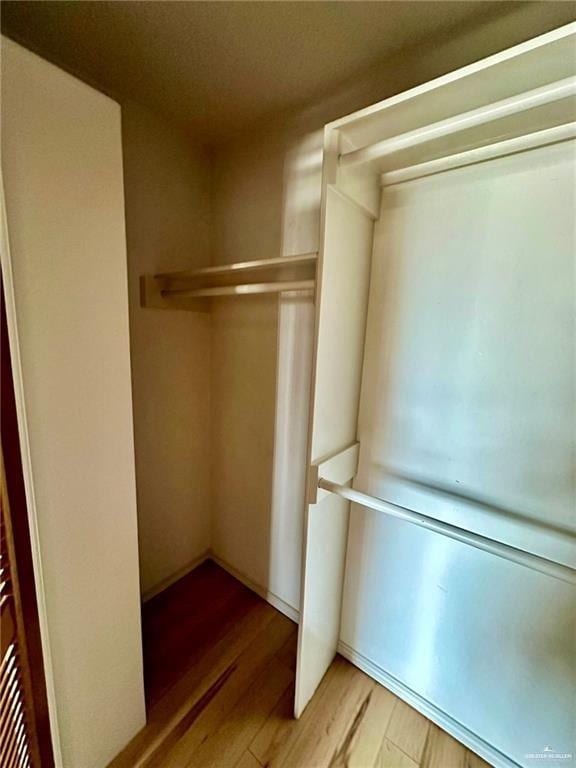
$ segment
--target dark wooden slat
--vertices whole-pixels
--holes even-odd
[[[23,672],[19,650],[21,639],[18,623],[18,590],[12,574],[10,552],[12,548],[10,539],[11,528],[8,516],[9,510],[5,486],[3,462],[0,461],[1,486],[0,491],[0,515],[2,539],[0,545],[2,556],[4,592],[0,609],[0,650],[2,661],[0,668],[0,700],[2,704],[0,711],[0,760],[2,766],[10,766],[17,760],[21,762],[30,757],[29,726],[26,708],[26,695],[23,680]]]
[[[0,338],[1,362],[0,435],[1,439],[0,464],[1,485],[0,550],[2,573],[7,599],[3,599],[0,614],[0,654],[13,642],[16,647],[15,662],[18,668],[18,687],[20,691],[25,729],[23,755],[27,756],[33,768],[53,768],[54,764],[50,731],[42,651],[25,492],[18,431],[17,417],[4,298],[3,285],[0,285]],[[7,755],[8,760],[1,764],[9,764],[14,755]]]

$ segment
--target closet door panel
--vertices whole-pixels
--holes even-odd
[[[484,756],[492,762],[495,750],[515,763],[502,759],[496,765],[533,765],[547,744],[557,753],[573,753],[576,736],[574,725],[576,666],[574,640],[576,629],[574,586],[450,539],[356,506],[351,514],[342,620],[343,653],[416,707],[468,744],[492,747]],[[549,765],[571,764],[562,759]]]
[[[356,437],[366,322],[373,229],[373,219],[352,201],[341,195],[334,187],[329,187],[327,196],[323,253],[318,278],[317,303],[317,337],[315,358],[311,448],[311,461],[316,461],[348,446]]]
[[[358,404],[360,392],[372,241],[373,222],[368,213],[330,186],[327,191],[324,221],[324,237],[317,284],[316,343],[313,367],[313,385],[309,465],[344,450],[356,440]],[[319,504],[308,505],[305,523],[305,545],[297,672],[295,712],[299,716],[311,697],[335,655],[339,635],[341,601],[348,522],[348,503],[337,497],[326,497]]]
[[[355,487],[370,494],[536,554],[575,566],[576,444],[575,145],[569,142],[385,189],[375,242],[359,426],[360,455]],[[342,640],[350,656],[364,661],[378,678],[468,741],[497,751],[499,765],[531,765],[548,744],[557,753],[574,753],[574,692],[576,688],[576,596],[574,586],[510,561],[369,510],[355,507],[350,522],[342,621]]]
[[[574,473],[576,398],[575,266],[576,142],[565,143],[386,189],[376,235],[359,430],[361,446],[357,487],[368,493],[561,562],[576,565],[574,548],[576,488]]]

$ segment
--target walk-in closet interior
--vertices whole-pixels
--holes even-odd
[[[125,101],[106,46],[121,45],[124,5],[188,5],[107,3],[108,22],[75,15],[67,3],[7,3],[2,40],[2,270],[35,569],[55,764],[67,768],[146,768],[367,766],[528,768],[548,753],[568,766],[576,753],[576,476],[576,30],[568,3],[503,3],[466,18],[466,3],[386,3],[404,24],[403,5],[437,31],[434,46],[390,50],[383,66],[306,106],[270,115],[230,133],[226,114],[212,125],[219,141],[192,141],[185,128],[160,116],[165,93],[155,94],[156,111],[136,98],[157,85],[130,69],[131,98]],[[429,729],[441,729],[462,752],[433,752],[430,739],[399,746],[377,693],[361,697],[362,684],[383,690]],[[362,683],[334,699],[325,686],[343,658],[363,673]],[[432,7],[448,5],[464,15],[444,30]],[[318,695],[333,718],[314,737]],[[160,20],[177,37],[178,12],[150,11]],[[363,729],[379,736],[370,758],[358,743]],[[222,690],[230,701],[250,701],[242,728]],[[354,727],[337,729],[339,707],[347,707]],[[272,728],[280,704],[293,725]],[[93,50],[78,45],[81,18]],[[313,741],[316,757],[305,757],[303,745]]]

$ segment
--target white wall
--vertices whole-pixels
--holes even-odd
[[[210,315],[181,311],[155,311],[140,308],[139,278],[142,274],[204,266],[209,263],[210,215],[210,161],[207,151],[193,142],[185,131],[134,104],[128,103],[122,105],[123,146],[130,311],[130,334],[133,390],[141,588],[145,595],[155,591],[205,553],[210,544]]]
[[[294,387],[307,390],[308,377],[293,354],[307,356],[307,344],[278,346],[278,297],[254,297],[213,302],[212,429],[213,516],[212,547],[216,556],[265,591],[276,604],[286,604],[294,610],[298,606],[300,561],[283,556],[300,551],[301,533],[300,517],[292,513],[295,505],[286,504],[291,498],[292,484],[281,480],[276,471],[274,426],[278,401],[283,402],[292,397]],[[230,163],[219,153],[214,175],[213,240],[214,262],[224,262],[265,258],[295,251],[283,249],[283,225],[282,221],[284,138],[274,133],[270,140],[258,134],[254,142],[240,145]],[[283,457],[296,440],[305,449],[306,429],[293,433],[288,423],[283,433],[291,442],[284,445]],[[308,306],[311,323],[311,300],[304,298],[283,301],[285,312],[294,314],[298,305]],[[277,359],[287,376],[280,381],[277,376]],[[297,509],[301,508],[300,489],[296,484]],[[298,331],[298,318],[294,316],[293,333]],[[289,408],[282,412],[292,421]],[[272,504],[280,511],[271,515]]]
[[[215,442],[213,447],[214,497],[214,552],[257,584],[296,609],[299,605],[301,541],[305,470],[302,464],[306,444],[308,384],[312,315],[309,303],[287,310],[287,303],[270,302],[266,312],[253,319],[249,333],[237,338],[233,346],[223,341],[234,333],[234,326],[246,307],[227,310],[225,316],[216,314],[213,343],[219,360],[213,367],[214,397],[212,407]],[[318,249],[322,126],[329,121],[572,20],[573,10],[561,2],[527,5],[503,4],[482,26],[466,27],[430,41],[429,46],[398,54],[310,105],[259,124],[215,149],[213,198],[214,224],[213,261],[217,263],[252,258],[264,258]],[[238,463],[226,445],[237,440],[250,452],[256,440],[267,448]],[[239,384],[223,381],[231,367],[246,359]],[[269,403],[279,392],[275,422],[268,419]],[[244,503],[235,491],[249,484],[251,493]],[[271,343],[271,329],[278,323],[277,345]],[[260,399],[243,396],[252,387],[258,390]],[[235,414],[242,409],[241,423],[234,419],[226,421],[228,413]],[[236,514],[239,502],[243,504],[241,516]]]
[[[10,265],[5,247],[1,258],[7,286],[7,312],[14,355],[18,344],[21,360],[13,358],[21,429],[26,417],[28,430],[21,434],[41,609],[43,643],[48,674],[55,748],[60,744],[65,768],[101,768],[145,722],[140,625],[134,453],[130,375],[120,108],[115,102],[4,38],[2,44],[2,156],[15,305],[12,301]]]

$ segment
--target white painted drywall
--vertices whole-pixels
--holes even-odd
[[[299,605],[303,495],[308,416],[308,401],[313,321],[312,296],[293,293],[282,297],[250,298],[213,302],[212,353],[212,449],[213,507],[212,548],[218,559],[229,565],[256,585],[279,607],[293,616]],[[283,134],[258,135],[255,141],[242,143],[229,154],[219,154],[214,176],[213,221],[214,262],[230,262],[312,251],[318,249],[316,225],[320,189],[316,181],[320,172],[322,131],[290,149]],[[290,172],[284,176],[285,152],[290,155]],[[290,199],[290,208],[285,211],[286,199]],[[280,335],[277,324],[281,323],[284,330]],[[305,166],[312,174],[301,174]]]
[[[139,601],[135,479],[130,372],[120,109],[115,102],[13,43],[2,38],[2,159],[16,312],[8,317],[12,333],[17,329],[23,386],[23,404],[27,419],[31,466],[30,513],[36,516],[46,612],[45,621],[49,642],[58,731],[64,768],[102,768],[145,723]]]
[[[205,266],[209,263],[210,213],[210,160],[205,149],[192,141],[188,133],[133,103],[122,104],[122,124],[130,312],[130,333],[133,395],[141,590],[145,596],[156,591],[204,554],[210,545],[210,315],[180,311],[156,311],[140,308],[139,277],[143,274]]]
[[[275,356],[277,333],[276,297],[260,296],[249,300],[225,299],[214,302],[212,314],[213,332],[212,363],[212,450],[214,455],[212,496],[213,510],[212,547],[216,556],[261,587],[267,587],[267,580],[270,545],[270,507],[274,437],[270,425],[274,423],[275,407]]]

